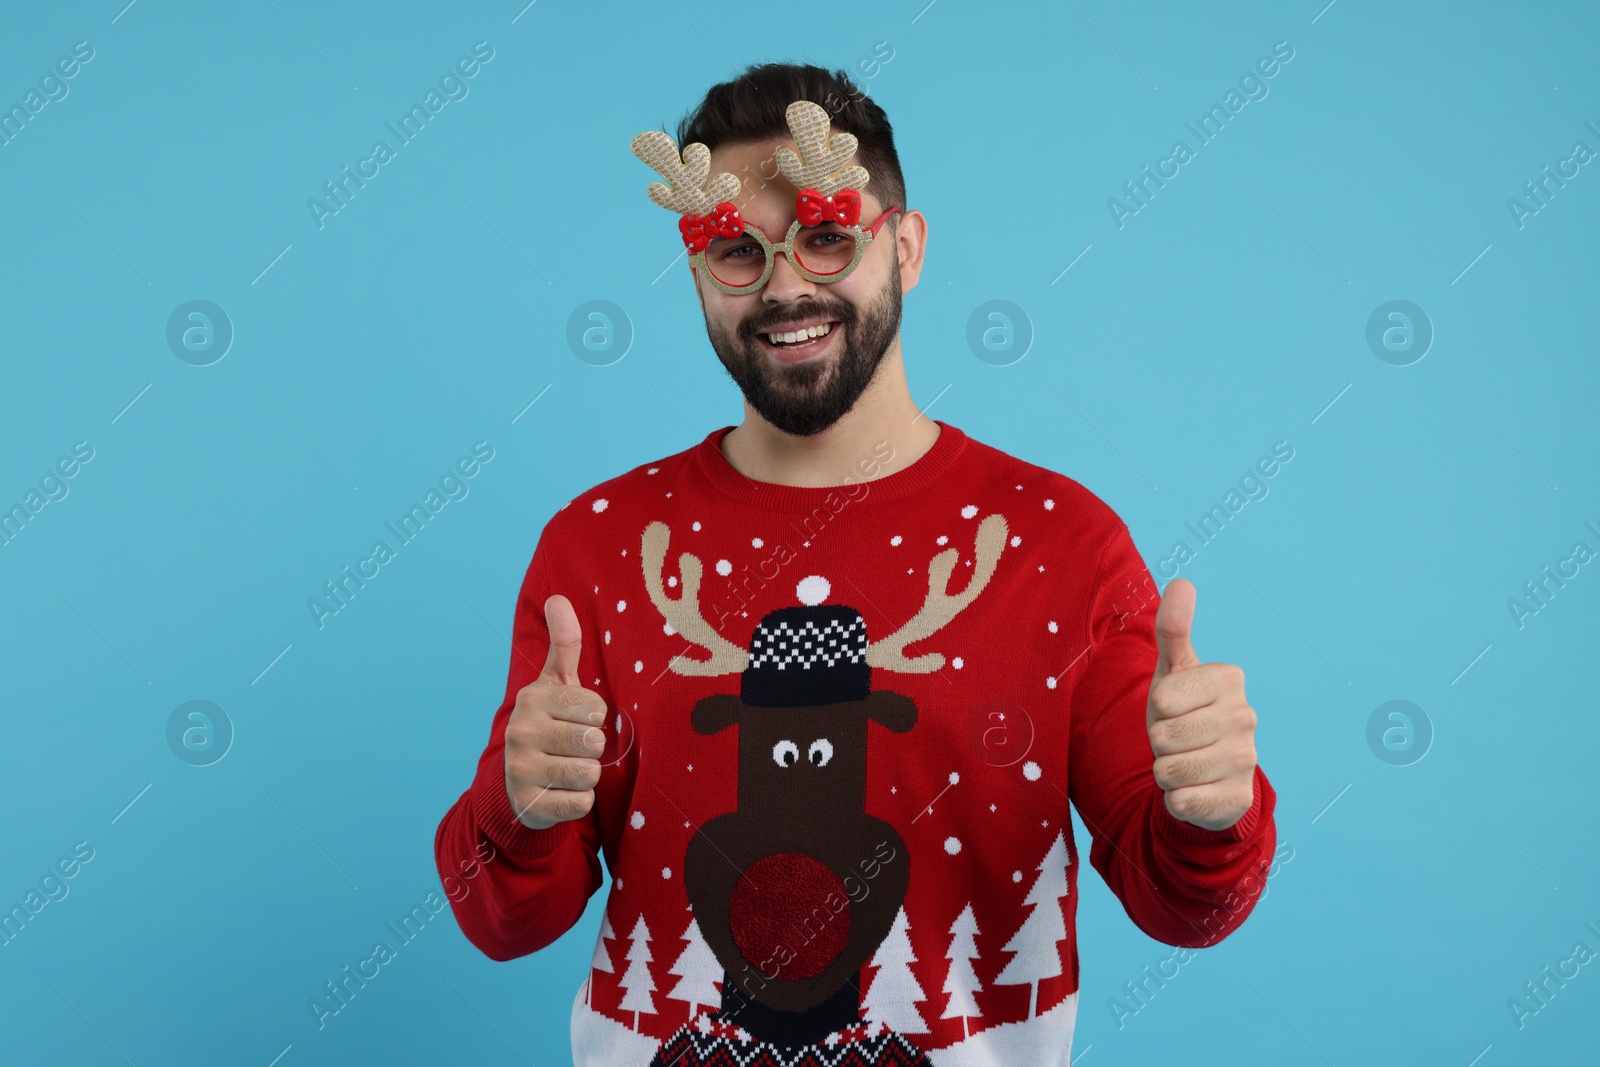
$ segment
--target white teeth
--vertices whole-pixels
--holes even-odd
[[[819,326],[811,326],[799,331],[767,334],[769,342],[773,344],[795,343],[802,340],[824,336],[830,332],[833,324],[824,324]]]

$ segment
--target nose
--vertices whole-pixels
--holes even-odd
[[[789,303],[799,298],[816,295],[819,285],[805,278],[794,270],[787,252],[777,252],[775,256],[772,272],[762,292],[764,300],[770,304]]]
[[[839,877],[824,862],[798,851],[769,854],[748,867],[737,884],[729,904],[729,921],[733,938],[745,960],[762,969],[777,962],[785,979],[806,979],[823,972],[845,950],[850,929],[850,900]],[[803,929],[806,940],[799,942],[795,929]],[[777,959],[782,950],[787,950],[788,959]],[[840,902],[837,908],[827,906],[831,900]]]

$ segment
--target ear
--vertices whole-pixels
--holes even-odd
[[[863,701],[867,717],[876,721],[893,732],[902,733],[912,729],[917,720],[917,707],[910,697],[890,691],[875,691]]]
[[[691,724],[696,733],[703,735],[712,735],[739,722],[744,706],[739,696],[725,693],[708,696],[698,701],[691,713]]]

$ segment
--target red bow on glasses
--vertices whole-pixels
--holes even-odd
[[[714,237],[736,237],[743,232],[744,226],[739,210],[730,202],[725,201],[718,204],[712,212],[702,216],[686,214],[679,219],[679,227],[685,243],[690,253],[703,251]]]
[[[859,221],[861,210],[861,197],[858,190],[846,188],[826,197],[814,188],[808,187],[801,190],[796,199],[796,215],[802,226],[813,226],[824,221],[833,221],[854,227]]]

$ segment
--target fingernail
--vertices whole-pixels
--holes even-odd
[[[589,713],[588,718],[590,722],[598,725],[604,721],[605,713],[604,711],[596,711]]]
[[[591,728],[584,733],[584,741],[587,747],[597,751],[602,749],[604,744],[604,736],[602,732],[596,729]]]

